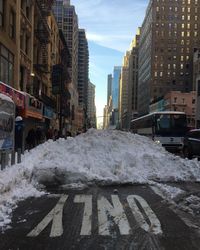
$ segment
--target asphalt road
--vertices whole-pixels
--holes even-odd
[[[84,190],[70,190],[62,191],[51,190],[51,194],[38,198],[31,198],[19,203],[13,214],[12,223],[9,229],[0,234],[0,250],[30,250],[66,250],[75,249],[108,250],[112,249],[121,250],[200,250],[200,235],[199,230],[200,226],[198,214],[192,216],[186,211],[181,211],[174,205],[162,199],[150,186],[138,185],[133,186],[127,185],[123,186],[91,187]],[[200,188],[200,184],[170,184],[181,187],[189,194],[194,193],[198,196]],[[176,200],[177,204],[183,202],[183,197]]]

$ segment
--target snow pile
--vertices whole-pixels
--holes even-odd
[[[147,183],[151,180],[168,181],[200,181],[200,164],[197,160],[189,161],[173,155],[167,152],[160,146],[153,143],[150,139],[129,133],[117,131],[97,131],[92,129],[85,134],[80,135],[75,138],[61,139],[55,142],[50,141],[36,148],[24,163],[29,165],[32,164],[33,174],[33,178],[40,182],[64,184],[94,182],[117,183]]]
[[[152,183],[152,181],[200,181],[200,164],[197,160],[189,161],[173,155],[167,152],[160,146],[155,144],[150,139],[129,133],[117,131],[99,131],[92,129],[85,134],[82,134],[74,138],[62,139],[55,141],[50,140],[30,151],[25,153],[22,163],[8,168],[0,172],[0,227],[9,217],[9,208],[16,204],[17,200],[31,196],[37,196],[42,194],[38,189],[38,183],[49,185],[64,185],[67,187],[81,187],[87,184],[98,183],[106,184],[121,183]]]

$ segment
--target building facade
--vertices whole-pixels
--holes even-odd
[[[198,49],[196,49],[194,53],[194,62],[193,60],[194,66],[194,76],[193,81],[194,79],[193,86],[193,87],[196,91],[196,120],[196,128],[200,128],[200,48]]]
[[[90,82],[89,81],[88,88],[88,102],[87,109],[88,125],[86,126],[91,127],[97,128],[96,127],[96,114],[95,97],[95,85]]]
[[[142,115],[149,112],[149,105],[151,102],[164,95],[168,92],[174,90],[174,91],[178,90],[184,92],[190,92],[193,87],[193,49],[200,44],[200,27],[199,23],[200,13],[199,0],[190,0],[178,1],[174,0],[170,1],[163,1],[151,0],[147,9],[145,18],[141,30],[139,50],[139,59],[138,104],[139,114]]]
[[[18,35],[19,34],[20,26],[18,25],[20,21],[20,5],[19,1],[10,0],[8,1],[0,1],[0,81],[1,81],[15,88],[19,89],[19,59],[20,43]]]
[[[70,90],[71,98],[70,102],[71,116],[71,130],[75,133],[79,128],[80,124],[79,119],[81,111],[85,117],[86,114],[85,107],[83,107],[84,101],[86,105],[87,93],[87,86],[86,79],[88,76],[88,51],[87,42],[84,31],[81,29],[79,34],[78,22],[78,18],[75,9],[75,7],[70,4],[70,0],[65,1],[63,0],[56,0],[53,7],[54,14],[55,14],[59,29],[63,31],[64,36],[66,40],[67,45],[70,54],[69,71],[71,79]],[[83,66],[83,59],[85,63],[87,63]],[[84,70],[85,74],[81,71]],[[78,55],[80,50],[80,56]],[[84,83],[84,89],[82,87]]]
[[[127,51],[125,56],[124,56],[122,65],[121,74],[119,85],[119,118],[120,128],[127,129],[128,125],[128,98],[129,80],[129,67],[130,51]]]
[[[78,18],[75,9],[75,7],[70,4],[70,0],[66,1],[62,0],[56,0],[54,4],[53,9],[58,25],[59,29],[63,31],[71,57],[70,66],[70,71],[72,82],[73,85],[77,87],[78,81]]]
[[[138,116],[138,60],[139,56],[138,53],[140,34],[139,36],[140,29],[137,35],[136,35],[131,44],[130,50],[129,65],[129,77],[128,96],[128,125],[129,123],[128,129],[130,129],[130,121]]]
[[[78,84],[79,102],[79,106],[83,108],[86,112],[87,104],[87,92],[89,79],[88,75],[89,67],[89,59],[88,42],[86,36],[85,30],[83,29],[79,29],[79,36],[78,55]]]
[[[16,116],[21,115],[25,124],[25,138],[30,128],[35,128],[39,126],[45,130],[51,127],[59,129],[59,119],[61,108],[63,109],[64,117],[70,113],[66,107],[60,105],[61,102],[60,93],[54,93],[52,86],[52,68],[56,65],[62,64],[65,69],[62,76],[63,82],[63,103],[66,103],[66,95],[69,99],[69,92],[67,91],[66,84],[69,80],[69,75],[67,72],[69,55],[66,52],[66,45],[60,32],[55,18],[52,12],[53,1],[48,1],[44,0],[38,1],[30,1],[22,0],[20,1],[0,1],[0,88],[0,92],[9,95],[14,101],[16,105]]]

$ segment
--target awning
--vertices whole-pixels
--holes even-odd
[[[13,100],[15,104],[18,108],[25,109],[25,95],[23,93],[0,81],[0,93],[2,93],[8,96]]]

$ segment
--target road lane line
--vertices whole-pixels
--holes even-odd
[[[99,230],[99,234],[102,235],[110,235],[110,230],[109,232],[110,226],[110,224],[108,220],[110,215],[111,216],[112,216],[115,223],[118,227],[120,231],[121,235],[129,235],[131,230],[125,213],[122,205],[117,195],[111,195],[113,206],[110,203],[105,197],[101,197],[97,202],[98,202],[98,212]]]
[[[83,217],[81,230],[80,235],[91,235],[92,221],[92,195],[76,195],[74,199],[74,202],[77,203],[84,203],[84,212]]]
[[[150,232],[156,235],[164,233],[162,231],[160,222],[155,214],[146,201],[141,197],[137,195],[129,195],[127,198],[127,200],[134,216],[140,227],[146,231],[146,232]],[[149,225],[145,219],[144,216],[140,210],[136,203],[136,199],[137,200],[143,209],[151,224]]]
[[[26,236],[31,237],[37,237],[49,224],[52,220],[52,225],[51,230],[50,237],[60,237],[63,233],[63,227],[62,223],[63,209],[65,203],[68,198],[68,195],[62,195],[56,206],[52,209],[40,223]]]

